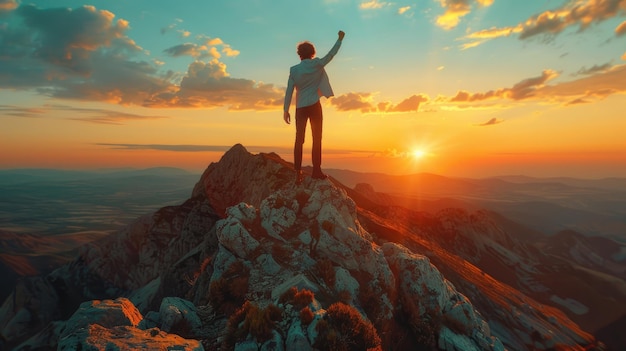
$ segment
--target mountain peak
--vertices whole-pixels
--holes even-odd
[[[3,337],[13,346],[55,345],[83,300],[127,298],[137,308],[143,319],[130,328],[105,331],[93,327],[77,342],[84,346],[98,334],[122,336],[126,333],[135,340],[165,332],[176,334],[185,339],[201,340],[204,348],[249,349],[335,349],[356,344],[368,349],[504,350],[503,340],[514,349],[548,349],[564,345],[573,349],[592,340],[590,336],[574,327],[559,325],[566,317],[545,314],[517,296],[509,299],[514,306],[501,306],[500,302],[508,298],[484,296],[497,302],[480,304],[492,310],[482,311],[449,281],[426,254],[437,260],[460,262],[458,268],[470,283],[468,291],[484,289],[484,273],[433,243],[424,244],[428,249],[416,250],[404,245],[416,240],[426,242],[427,238],[406,232],[405,223],[390,221],[361,209],[341,185],[330,180],[307,179],[297,186],[292,166],[273,153],[253,155],[237,143],[219,161],[209,165],[194,188],[190,199],[179,206],[166,207],[139,219],[124,230],[106,239],[84,247],[74,261],[43,278],[25,279],[3,306],[0,321]],[[500,319],[493,325],[483,316],[485,312]],[[486,288],[510,292],[515,290],[493,285]],[[30,304],[36,298],[46,297],[46,304]],[[97,321],[81,321],[88,326]]]

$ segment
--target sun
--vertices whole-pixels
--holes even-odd
[[[422,149],[414,149],[411,154],[414,159],[418,160],[424,158],[427,154],[427,152]]]

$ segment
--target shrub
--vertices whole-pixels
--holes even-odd
[[[293,253],[293,249],[289,246],[277,243],[274,243],[271,248],[271,252],[274,259],[278,262],[285,263],[289,263],[292,257]]]
[[[359,294],[359,300],[362,307],[370,319],[375,320],[381,313],[381,302],[380,294],[376,294],[373,288],[367,283],[360,285]]]
[[[307,306],[313,302],[314,298],[314,293],[306,289],[298,290],[298,288],[294,286],[289,289],[283,293],[279,299],[279,303],[287,304],[291,304],[297,309],[301,309]]]
[[[314,318],[314,314],[311,309],[307,306],[300,310],[300,318],[303,325],[308,325],[312,322]]]
[[[249,271],[247,267],[240,261],[236,261],[224,271],[221,277],[211,282],[209,289],[209,301],[215,309],[227,315],[231,314],[235,310],[237,306],[241,306],[245,300],[248,289]]]
[[[329,306],[325,320],[318,322],[316,329],[319,334],[314,344],[315,347],[321,350],[339,350],[346,351],[359,350],[380,349],[381,341],[376,330],[369,320],[363,319],[361,315],[354,307],[338,302]]]
[[[227,329],[224,341],[225,346],[229,349],[233,347],[238,341],[242,341],[249,335],[255,338],[257,342],[262,343],[272,338],[276,323],[282,320],[282,310],[273,304],[268,305],[266,308],[262,309],[250,301],[246,301],[229,319],[227,323]]]
[[[328,287],[333,288],[335,283],[335,279],[336,279],[334,267],[332,261],[328,259],[322,259],[317,261],[314,267],[315,273],[325,282]]]
[[[293,299],[293,303],[294,307],[299,308],[303,308],[307,306],[313,302],[314,298],[314,293],[306,289],[303,289],[296,292]]]
[[[347,290],[342,290],[336,293],[338,294],[336,295],[338,303],[339,302],[341,302],[345,304],[350,304],[352,301],[352,294]]]

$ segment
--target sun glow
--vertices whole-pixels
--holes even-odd
[[[418,160],[423,158],[428,154],[422,149],[414,149],[411,154],[414,159]]]

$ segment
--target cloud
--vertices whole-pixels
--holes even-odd
[[[151,107],[212,107],[227,106],[232,110],[254,110],[275,109],[283,104],[284,92],[270,84],[239,78],[231,78],[226,70],[226,64],[215,59],[208,62],[196,61],[190,64],[187,72],[176,91],[169,91],[154,95],[145,105]]]
[[[349,92],[351,93],[344,94],[333,98],[329,101],[337,110],[342,111],[349,111],[358,110],[365,113],[368,112],[372,112],[376,110],[376,108],[372,101],[374,95],[371,93]]]
[[[595,65],[590,68],[583,67],[575,74],[573,75],[588,75],[605,72],[611,69],[613,64],[609,63],[604,63],[606,64],[599,65]]]
[[[209,57],[216,58],[220,58],[221,54],[217,50],[215,47],[209,47],[192,43],[184,43],[165,49],[164,52],[169,55],[173,57],[186,56],[190,56],[196,58],[201,59]]]
[[[419,95],[412,95],[411,97],[407,98],[395,106],[389,108],[385,111],[392,112],[407,112],[418,111],[419,107],[422,102],[426,102],[429,100],[427,96],[421,94]]]
[[[0,116],[7,116],[25,118],[37,118],[41,117],[45,114],[46,110],[38,108],[28,108],[16,106],[8,105],[0,105]]]
[[[411,6],[403,6],[405,7],[400,7],[398,10],[398,14],[401,15],[405,14],[405,13],[411,9]]]
[[[0,13],[1,13],[5,11],[10,11],[16,9],[19,5],[17,1],[18,0],[0,0]]]
[[[218,152],[222,153],[231,149],[233,146],[221,145],[211,145],[167,144],[142,144],[120,143],[96,143],[95,145],[107,147],[111,149],[126,150],[152,150],[178,152]],[[267,153],[290,154],[294,151],[292,147],[270,146],[252,146],[246,145],[246,149],[252,153]],[[325,154],[374,154],[378,152],[369,150],[329,149],[324,149]]]
[[[625,34],[626,34],[626,21],[625,21],[621,23],[616,27],[615,32],[616,36],[621,36]]]
[[[29,118],[36,118],[43,117],[47,114],[62,111],[63,115],[70,116],[76,114],[81,117],[66,117],[66,119],[101,124],[115,124],[120,125],[127,121],[135,121],[159,119],[169,118],[169,117],[157,115],[140,115],[105,109],[95,109],[79,108],[62,105],[46,105],[38,107],[26,107],[7,105],[0,105],[0,116],[7,116]]]
[[[476,46],[487,40],[502,37],[509,36],[514,33],[519,35],[519,39],[526,39],[540,35],[557,35],[569,27],[578,26],[579,31],[585,31],[590,25],[604,21],[626,13],[626,1],[622,0],[578,0],[576,1],[567,1],[563,6],[534,15],[523,22],[511,27],[493,28],[472,33],[462,38],[473,42],[461,46],[465,49]],[[615,30],[616,35],[620,36],[626,33],[626,22],[622,22]]]
[[[359,111],[363,113],[371,113],[375,112],[388,113],[397,112],[401,113],[406,112],[415,112],[419,110],[420,103],[429,101],[429,97],[423,94],[413,95],[403,100],[399,104],[395,105],[387,101],[376,103],[373,100],[374,95],[372,93],[356,92],[352,92],[332,98],[330,102],[338,111]]]
[[[95,145],[108,147],[112,149],[131,150],[156,150],[161,151],[184,152],[222,152],[227,151],[232,147],[230,146],[204,145],[175,145],[153,144],[126,144],[104,143],[96,143]]]
[[[557,34],[561,32],[566,28],[578,25],[580,31],[587,29],[591,24],[603,21],[614,17],[626,11],[626,1],[620,0],[588,0],[586,1],[575,1],[567,2],[561,7],[551,11],[546,11],[528,19],[524,24],[524,28],[520,35],[520,39],[523,39],[542,34]]]
[[[439,0],[440,5],[445,9],[445,12],[436,19],[436,24],[442,28],[448,30],[455,28],[459,23],[461,18],[470,13],[473,5],[476,4],[486,7],[490,6],[493,2],[493,0]]]
[[[537,89],[541,88],[547,81],[557,77],[558,73],[552,70],[544,70],[540,76],[526,79],[519,82],[510,88],[502,88],[497,90],[493,90],[483,93],[470,93],[466,91],[460,91],[453,97],[448,100],[451,102],[473,102],[496,98],[506,98],[514,100],[522,100],[533,96]]]
[[[571,105],[598,101],[615,94],[626,94],[626,64],[609,67],[605,65],[595,66],[590,69],[584,69],[585,77],[555,84],[547,84],[559,74],[551,70],[544,70],[540,76],[527,79],[521,81],[510,88],[502,88],[480,93],[473,93],[465,91],[459,91],[454,97],[438,97],[435,102],[443,106],[447,103],[453,103],[461,107],[468,107],[468,104],[477,103],[492,99],[508,99],[516,101],[531,100],[559,104]]]
[[[481,124],[476,125],[478,126],[486,126],[495,125],[503,122],[503,121],[498,119],[494,117],[495,118],[492,118],[486,122]]]
[[[578,103],[583,102],[594,102],[615,94],[626,94],[626,64],[621,65],[616,65],[607,70],[599,71],[595,74],[578,79],[553,85],[547,85],[540,88],[536,91],[537,96],[548,101],[575,103],[578,99]]]
[[[390,4],[387,2],[382,2],[378,0],[371,0],[369,1],[361,2],[359,6],[360,9],[368,10],[375,9],[379,9]]]
[[[0,54],[2,61],[0,68],[0,89],[31,90],[53,98],[99,101],[117,104],[153,107],[192,107],[196,108],[225,106],[233,110],[256,109],[276,109],[282,104],[283,92],[271,85],[247,79],[229,77],[224,63],[218,60],[222,53],[227,56],[237,56],[239,52],[219,38],[196,36],[202,44],[186,43],[165,49],[166,54],[173,56],[191,56],[197,60],[208,59],[208,62],[197,61],[190,64],[187,73],[160,71],[161,65],[131,39],[127,35],[129,23],[122,19],[117,19],[113,13],[90,6],[84,6],[76,9],[64,8],[41,9],[32,5],[18,6],[5,14],[9,19],[4,26],[0,26]],[[8,4],[15,4],[5,0],[2,4],[9,9]]]

